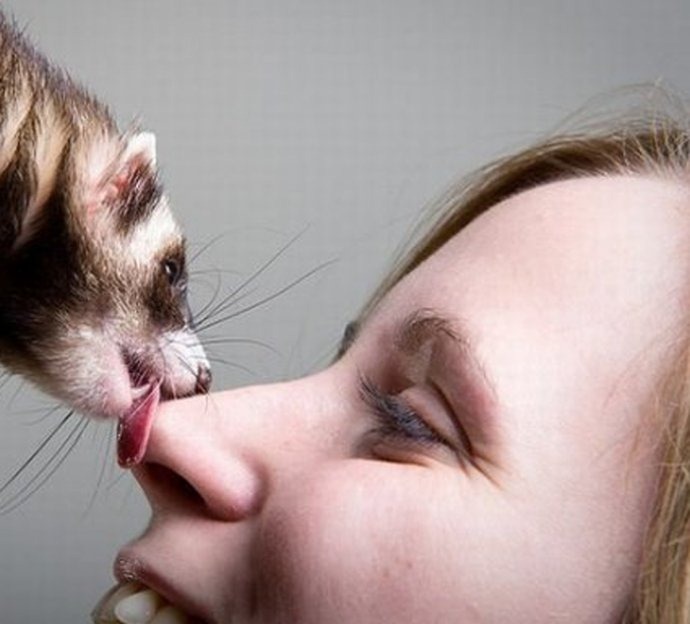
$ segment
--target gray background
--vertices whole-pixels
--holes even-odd
[[[42,50],[110,105],[124,126],[135,117],[156,132],[164,181],[194,251],[212,243],[194,262],[194,306],[200,309],[216,290],[226,295],[298,234],[302,235],[255,281],[235,309],[261,300],[327,261],[337,261],[271,302],[208,331],[218,388],[289,377],[323,366],[344,326],[388,265],[391,256],[423,206],[460,173],[538,137],[593,96],[630,83],[660,80],[690,94],[690,3],[683,1],[535,1],[354,0],[183,2],[170,1],[19,0],[3,3]],[[46,485],[0,519],[0,624],[85,623],[92,604],[111,583],[110,567],[116,548],[146,526],[147,507],[131,478],[114,467],[112,426],[91,424]],[[26,459],[65,413],[49,411],[52,402],[12,379],[0,390],[0,484]],[[41,468],[57,463],[58,437],[0,498],[0,502],[20,500]]]

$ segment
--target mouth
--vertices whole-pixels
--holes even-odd
[[[124,347],[120,347],[120,356],[128,376],[131,395],[131,401],[128,407],[118,415],[117,438],[117,452],[118,464],[123,468],[130,468],[141,462],[145,453],[155,412],[161,399],[161,383],[143,357],[135,351]]]
[[[139,582],[125,582],[117,585],[108,591],[99,601],[91,614],[92,622],[96,624],[205,624],[202,620],[187,614],[153,589]]]
[[[117,438],[117,450],[118,464],[124,468],[129,468],[141,462],[144,456],[149,437],[154,415],[160,401],[160,382],[153,381],[137,387],[133,391],[133,399],[129,408],[118,417]]]

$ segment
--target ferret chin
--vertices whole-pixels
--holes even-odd
[[[155,387],[164,399],[207,391],[211,380],[209,364],[194,329],[187,302],[187,275],[184,237],[171,212],[157,173],[154,135],[136,130],[119,132],[106,107],[52,65],[0,14],[0,169],[0,363],[12,371],[26,376],[41,388],[88,415],[104,417],[122,417],[143,394]]]

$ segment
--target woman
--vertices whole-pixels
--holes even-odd
[[[690,214],[688,134],[672,121],[646,120],[553,139],[494,165],[447,197],[443,214],[364,310],[355,330],[348,331],[338,360],[324,372],[288,383],[240,389],[168,403],[159,410],[143,460],[133,471],[152,504],[153,518],[145,534],[121,551],[114,568],[122,585],[101,603],[94,621],[185,622],[183,611],[207,622],[368,623],[688,622],[686,530],[690,505],[686,464],[689,452],[687,326]]]

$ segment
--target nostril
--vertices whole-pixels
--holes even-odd
[[[212,380],[212,376],[211,371],[209,367],[204,365],[200,365],[197,372],[195,391],[196,394],[205,394],[209,392],[211,386]]]
[[[179,474],[168,468],[160,464],[154,463],[149,463],[145,466],[149,477],[155,482],[159,491],[163,492],[166,497],[171,498],[175,498],[181,501],[185,501],[190,505],[205,507],[206,504],[203,498],[192,484]]]
[[[222,521],[237,522],[251,517],[261,509],[266,490],[266,477],[262,468],[254,464],[237,449],[230,452],[224,442],[219,443],[215,435],[207,436],[208,429],[195,436],[190,434],[199,428],[199,421],[185,429],[185,424],[194,419],[186,419],[172,423],[169,418],[159,418],[158,428],[154,428],[144,461],[133,468],[134,475],[144,489],[154,514],[166,512],[177,507],[196,514]],[[195,437],[193,449],[189,445]],[[172,424],[171,430],[165,428]]]
[[[174,509],[183,509],[189,513],[202,515],[208,518],[230,522],[236,522],[246,519],[259,510],[262,498],[261,494],[262,490],[253,483],[248,483],[246,478],[234,471],[236,478],[231,478],[230,483],[217,479],[218,473],[209,474],[204,471],[199,472],[193,469],[189,478],[177,470],[156,462],[149,462],[134,467],[134,474],[146,493],[154,514],[161,514]]]

